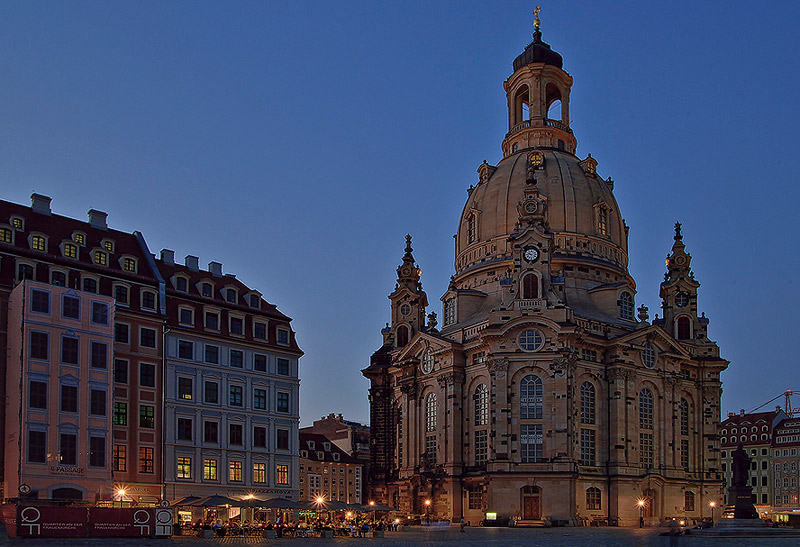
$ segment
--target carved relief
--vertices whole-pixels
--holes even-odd
[[[498,358],[490,360],[487,367],[490,373],[494,378],[501,379],[506,379],[509,365],[508,359],[504,358]]]
[[[566,371],[573,372],[578,358],[577,354],[574,352],[569,352],[555,359],[553,363],[550,366],[550,370],[562,377]]]

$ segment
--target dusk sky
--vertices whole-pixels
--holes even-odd
[[[533,2],[423,2],[65,2],[5,1],[0,6],[0,198],[28,205],[32,191],[51,196],[55,213],[83,219],[90,208],[106,211],[113,229],[142,231],[154,254],[166,246],[179,256],[197,255],[204,266],[214,259],[291,317],[301,349],[301,425],[333,411],[353,420],[369,422],[368,383],[360,373],[382,341],[380,330],[390,318],[388,298],[409,232],[431,307],[441,318],[441,298],[454,271],[453,234],[480,162],[498,163],[508,120],[503,82],[511,73],[513,60],[531,40]],[[710,319],[709,334],[731,364],[723,376],[723,413],[756,407],[789,388],[800,391],[794,311],[798,310],[800,170],[798,166],[800,2],[592,2],[562,1],[542,5],[542,38],[564,57],[564,69],[574,77],[570,112],[580,158],[592,153],[601,176],[614,178],[616,199],[630,228],[630,270],[637,283],[636,303],[660,315],[659,287],[677,219],[699,283],[699,307]]]

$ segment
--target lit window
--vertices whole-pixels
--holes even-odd
[[[266,483],[266,463],[253,463],[253,483]]]
[[[93,259],[95,264],[103,266],[108,266],[108,256],[106,252],[101,250],[95,250],[93,253]]]
[[[126,462],[127,458],[127,450],[125,445],[113,445],[113,461],[114,471],[126,472],[127,468]]]
[[[203,480],[218,480],[217,467],[217,459],[204,459],[203,472]]]
[[[128,257],[122,259],[122,266],[124,271],[131,272],[135,273],[137,271],[136,264],[136,260],[132,258],[126,258]]]
[[[0,228],[0,242],[5,243],[12,243],[13,235],[12,231],[10,229],[6,228]]]
[[[111,253],[115,252],[114,251],[114,242],[110,240],[105,240],[102,244],[105,249]]]
[[[65,243],[63,249],[63,253],[66,258],[77,258],[77,251],[78,247],[71,243]]]
[[[283,485],[289,485],[289,466],[282,464],[276,464],[276,484]]]
[[[75,232],[73,235],[73,241],[79,245],[84,246],[86,242],[86,238],[85,234],[79,232]]]
[[[15,216],[12,220],[12,224],[15,229],[18,230],[23,230],[24,228],[24,221],[20,218]]]
[[[604,235],[608,235],[608,213],[607,209],[603,207],[598,207],[598,230],[599,234]]]
[[[591,487],[586,490],[586,505],[588,510],[601,510],[601,490],[595,487]]]
[[[193,383],[191,378],[179,377],[178,380],[178,396],[180,399],[191,400],[193,397]]]
[[[154,449],[151,447],[140,447],[139,452],[139,473],[154,473]]]
[[[42,251],[42,252],[46,251],[47,245],[46,240],[43,236],[35,235],[31,237],[31,247],[33,250]]]
[[[192,478],[192,471],[191,473],[192,462],[191,458],[187,457],[177,457],[177,478],[190,479]]]
[[[242,461],[234,461],[229,463],[229,481],[234,482],[242,482]]]

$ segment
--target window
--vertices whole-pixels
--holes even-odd
[[[467,243],[470,244],[476,241],[477,239],[478,228],[477,223],[477,213],[474,212],[469,215],[468,219],[467,232]]]
[[[0,228],[0,242],[5,243],[12,243],[13,238],[13,234],[11,230],[3,227],[4,228]]]
[[[77,365],[78,364],[79,350],[79,342],[78,338],[63,336],[61,339],[61,363]]]
[[[177,478],[182,479],[192,479],[192,459],[189,457],[177,457]]]
[[[276,464],[276,485],[289,485],[289,466],[284,464]]]
[[[18,280],[24,280],[28,279],[33,280],[34,278],[34,267],[28,264],[20,264],[18,267]]]
[[[597,362],[597,351],[595,350],[584,349],[586,348],[582,349],[582,359],[586,360],[587,361]]]
[[[277,328],[277,344],[288,345],[289,343],[289,331],[285,329]]]
[[[65,295],[64,294],[62,298],[62,315],[64,318],[75,319],[80,319],[80,299],[76,297]]]
[[[267,371],[267,356],[262,354],[254,354],[253,369],[256,371]]]
[[[276,450],[289,450],[289,430],[281,429],[276,429]]]
[[[28,433],[28,461],[34,463],[46,463],[47,446],[46,441],[46,432],[42,431],[30,430]]]
[[[633,313],[634,309],[633,296],[628,292],[621,292],[618,303],[619,307],[619,315],[621,319],[628,320],[634,320],[634,315]]]
[[[537,275],[530,273],[523,277],[523,284],[522,282],[523,290],[523,299],[534,299],[539,298],[539,280]]]
[[[90,389],[90,415],[105,416],[106,414],[106,391],[101,390]]]
[[[118,304],[127,305],[129,301],[129,291],[128,287],[121,285],[116,285],[114,288],[114,296],[115,300]]]
[[[73,241],[79,245],[84,246],[86,243],[86,238],[85,234],[79,232],[75,232],[72,237]]]
[[[46,252],[47,248],[47,242],[45,237],[38,235],[32,235],[31,238],[31,248],[37,251]]]
[[[484,464],[487,460],[488,456],[488,431],[484,430],[475,431],[474,437],[475,441],[475,461],[476,465]]]
[[[681,435],[689,435],[689,405],[685,398],[681,398],[679,407],[680,415],[680,423]]]
[[[113,402],[113,424],[123,426],[127,425],[127,402]]]
[[[678,318],[677,323],[677,336],[678,340],[687,340],[691,338],[691,325],[690,321],[688,317],[683,316]]]
[[[691,491],[685,491],[685,504],[684,511],[695,511],[695,494]]]
[[[122,323],[115,323],[115,341],[120,343],[127,344],[129,343],[129,325]]]
[[[217,469],[217,459],[204,459],[203,470],[203,480],[211,480],[215,481],[218,480]]]
[[[234,445],[239,446],[243,445],[243,426],[240,424],[229,424],[229,445]]]
[[[204,387],[204,403],[219,404],[219,386],[217,382],[206,381]]]
[[[89,456],[89,467],[106,467],[106,437],[89,436],[89,442],[90,453]]]
[[[30,381],[29,386],[29,408],[47,409],[47,382]]]
[[[251,294],[249,297],[249,302],[251,307],[256,308],[260,308],[261,299],[260,299],[259,295],[255,294]]]
[[[33,289],[31,292],[31,311],[33,312],[49,314],[50,310],[50,293],[46,291]]]
[[[243,335],[244,330],[243,323],[243,319],[236,317],[230,317],[230,334],[239,335]]]
[[[127,384],[128,382],[128,361],[119,359],[116,359],[114,363],[114,381],[118,383]]]
[[[243,406],[243,387],[240,385],[232,385],[229,389],[229,406],[237,406],[239,407]]]
[[[205,312],[205,325],[206,329],[213,330],[219,330],[219,314],[215,312]]]
[[[524,463],[530,463],[537,462],[542,460],[543,448],[542,425],[538,424],[522,424],[520,432],[520,443],[521,461]]]
[[[194,313],[192,309],[186,308],[179,308],[179,323],[186,325],[194,325]]]
[[[255,426],[253,430],[253,447],[263,448],[267,448],[267,430],[265,427]]]
[[[287,376],[290,374],[290,364],[288,359],[277,358],[276,364],[276,370],[277,374]]]
[[[67,278],[66,274],[60,271],[52,271],[51,274],[51,284],[57,286],[64,287],[66,286]]]
[[[521,380],[520,385],[520,399],[521,419],[542,419],[543,388],[541,379],[534,375],[528,375]]]
[[[213,364],[219,364],[219,346],[205,345],[205,362]]]
[[[236,303],[237,301],[237,292],[234,288],[229,288],[225,290],[225,292],[226,300],[231,303]]]
[[[105,251],[101,250],[94,250],[92,253],[93,260],[95,264],[103,266],[108,266],[108,255]]]
[[[254,338],[259,339],[266,340],[267,325],[261,322],[254,322]]]
[[[92,302],[92,323],[106,325],[108,324],[108,308],[107,304],[99,302]]]
[[[193,352],[194,346],[193,342],[184,340],[180,340],[178,343],[178,357],[182,359],[193,360]]]
[[[208,283],[202,283],[201,286],[201,292],[202,296],[207,297],[213,297],[213,288],[212,284]]]
[[[140,405],[139,427],[144,428],[152,429],[155,427],[154,418],[154,407],[150,405]]]
[[[284,392],[278,392],[276,396],[276,412],[289,413],[289,394]]]
[[[473,490],[469,490],[468,495],[468,508],[471,510],[478,510],[482,508],[482,490],[475,489]]]
[[[253,463],[253,483],[266,483],[266,463]]]
[[[179,377],[178,380],[178,399],[191,400],[193,397],[193,382],[191,378]]]
[[[92,368],[96,368],[107,369],[107,359],[108,347],[106,343],[91,341],[91,358],[90,363]]]
[[[531,352],[540,350],[544,345],[545,339],[543,333],[538,330],[525,330],[520,335],[517,342],[522,350]]]
[[[598,207],[598,233],[601,235],[608,235],[608,210],[604,207]]]
[[[653,468],[653,458],[654,454],[653,449],[653,437],[652,433],[640,433],[640,465],[645,468]]]
[[[648,389],[644,388],[639,393],[638,402],[639,400],[639,418],[640,428],[652,430],[653,428],[653,393]]]
[[[450,298],[445,300],[444,307],[444,325],[450,325],[456,323],[456,302],[455,298]]]
[[[14,229],[19,230],[24,230],[24,222],[22,218],[18,217],[12,217],[11,222]]]
[[[473,396],[475,408],[475,426],[488,425],[488,389],[485,383],[477,386]]]
[[[140,327],[140,346],[145,347],[152,348],[156,348],[156,331],[153,329],[144,327]]]
[[[588,382],[582,382],[580,389],[581,421],[584,424],[595,424],[595,404],[596,400],[595,395],[595,389],[592,383]]]
[[[115,252],[114,251],[114,242],[111,240],[106,239],[102,241],[102,247],[111,253]]]
[[[74,434],[66,434],[62,433],[60,436],[60,448],[59,463],[62,465],[77,465],[77,436]]]
[[[204,421],[204,442],[211,443],[218,443],[218,433],[219,425],[217,422],[209,421]]]
[[[123,444],[114,444],[114,471],[128,471],[128,447]]]
[[[141,294],[141,308],[148,310],[155,310],[156,306],[156,296],[154,292],[148,291],[143,291]]]
[[[178,440],[182,440],[191,441],[193,437],[192,431],[193,427],[192,418],[177,418],[177,436]]]
[[[32,359],[36,359],[45,360],[49,359],[49,334],[45,332],[30,331],[30,348],[29,357]]]
[[[683,438],[680,442],[680,447],[681,453],[680,452],[681,467],[688,472],[689,468],[690,457],[689,450],[689,440]]]
[[[78,412],[78,390],[77,386],[65,385],[61,385],[61,401],[60,408],[62,412]]]
[[[186,278],[182,277],[176,277],[174,281],[175,281],[175,286],[176,290],[183,292],[188,292],[188,282]]]
[[[147,363],[140,363],[139,380],[139,385],[143,387],[155,387],[155,365]]]
[[[229,363],[231,367],[243,368],[243,352],[240,350],[235,350],[231,349],[229,355],[230,359]]]
[[[587,510],[601,510],[601,492],[599,488],[591,487],[586,490],[586,506]]]
[[[127,257],[123,257],[121,263],[123,271],[129,272],[136,273],[137,269],[137,261],[133,258]]]
[[[255,388],[253,392],[253,407],[256,409],[266,410],[267,406],[267,393],[265,389]]]
[[[437,415],[438,407],[436,394],[431,392],[426,396],[425,403],[425,416],[426,432],[435,432],[437,429]]]
[[[234,482],[242,482],[242,461],[233,461],[229,463],[229,481]]]
[[[596,465],[595,430],[591,429],[584,429],[582,428],[580,432],[580,461],[581,465],[592,466]]]
[[[139,473],[154,473],[154,449],[151,447],[139,447]]]
[[[98,283],[96,279],[92,278],[84,277],[82,285],[84,292],[97,293],[98,291]]]

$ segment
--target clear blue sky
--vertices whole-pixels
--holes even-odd
[[[291,317],[306,355],[301,362],[302,424],[333,411],[368,421],[367,381],[359,373],[381,342],[379,330],[389,318],[389,295],[407,234],[411,233],[425,288],[437,314],[453,268],[453,233],[480,162],[498,163],[507,119],[503,80],[510,75],[512,59],[530,42],[533,2],[424,2],[3,2],[0,10],[0,197],[25,204],[33,191],[51,195],[55,212],[84,219],[89,207],[107,211],[113,228],[143,231],[154,253],[164,247],[200,256],[203,264],[216,259]],[[542,5],[542,37],[564,56],[564,67],[574,78],[571,115],[581,157],[591,152],[602,175],[614,177],[616,198],[630,227],[630,269],[638,284],[637,303],[659,312],[658,288],[676,220],[680,220],[700,287],[699,307],[711,320],[709,332],[731,364],[724,376],[723,412],[754,407],[788,388],[800,390],[793,311],[798,310],[798,134],[800,110],[797,105],[800,4],[796,2],[558,2]]]

